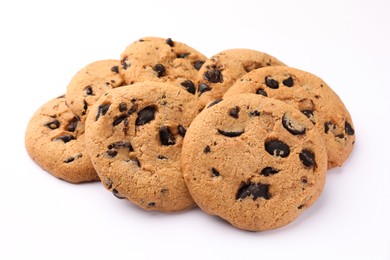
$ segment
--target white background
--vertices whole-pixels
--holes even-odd
[[[385,0],[357,1],[244,1],[129,1],[89,1],[5,1],[0,2],[0,82],[1,86],[0,213],[0,259],[280,259],[390,259],[390,143],[389,139],[390,85],[390,2]],[[273,231],[253,233],[238,230],[217,218],[206,215],[198,209],[176,214],[165,214],[141,210],[129,202],[117,199],[98,183],[74,185],[58,180],[42,170],[31,161],[24,148],[24,132],[29,119],[37,108],[50,99],[64,93],[71,77],[86,64],[99,59],[118,58],[127,45],[144,36],[169,37],[188,44],[209,56],[229,48],[250,48],[269,53],[291,66],[309,71],[323,78],[342,98],[354,119],[357,141],[352,155],[342,168],[331,170],[328,174],[325,190],[316,204],[290,225]]]

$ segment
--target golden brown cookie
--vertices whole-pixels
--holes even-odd
[[[119,73],[119,61],[115,60],[102,60],[91,63],[82,69],[73,77],[68,85],[66,95],[66,102],[73,113],[84,123],[89,110],[89,107],[93,105],[99,97],[110,89],[121,86],[125,83]]]
[[[88,155],[85,151],[84,125],[70,110],[65,102],[65,98],[62,96],[48,102],[38,109],[31,119],[26,130],[25,141],[26,149],[33,160],[44,169],[56,177],[72,183],[76,183],[99,180]]]
[[[334,91],[320,78],[310,73],[290,67],[274,66],[276,67],[268,67],[255,70],[245,75],[234,84],[227,92],[224,97],[234,96],[241,93],[254,93],[276,99],[280,100],[293,106],[309,118],[324,140],[327,149],[328,159],[328,168],[332,168],[337,166],[341,166],[351,153],[355,142],[355,133],[351,116],[342,101]]]
[[[231,50],[226,50],[219,53],[207,60],[200,69],[196,80],[197,90],[196,94],[199,98],[201,104],[204,106],[208,103],[221,98],[230,87],[242,76],[255,69],[267,66],[284,65],[282,62],[267,54],[253,50],[247,49],[229,49]]]
[[[183,139],[188,127],[198,111],[195,100],[186,90],[177,86],[165,83],[151,82],[142,82],[112,90],[101,97],[91,110],[87,118],[86,138],[87,150],[91,157],[96,170],[104,185],[108,189],[118,198],[126,198],[143,208],[147,210],[172,211],[178,211],[194,206],[194,202],[189,193],[184,181],[180,167],[180,158]]]
[[[187,131],[182,150],[182,168],[187,186],[196,203],[207,213],[219,216],[240,229],[256,231],[273,229],[287,224],[294,220],[301,212],[312,205],[321,193],[324,185],[327,167],[327,159],[325,147],[321,138],[310,121],[298,110],[282,102],[252,94],[242,94],[209,104],[193,121]]]

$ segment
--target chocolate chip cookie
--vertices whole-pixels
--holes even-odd
[[[119,68],[120,73],[127,84],[146,81],[165,82],[175,84],[185,89],[191,94],[195,94],[196,89],[194,80],[198,71],[206,59],[205,56],[196,50],[182,43],[172,40],[171,38],[165,39],[154,37],[146,37],[129,45],[121,55],[121,65]]]
[[[125,83],[119,73],[119,61],[115,60],[102,60],[91,63],[82,69],[73,77],[68,85],[66,95],[66,102],[73,113],[84,123],[89,110],[89,107],[92,106],[101,95],[110,89],[121,86]]]
[[[324,185],[327,167],[327,159],[326,150],[322,139],[308,118],[299,111],[285,103],[253,94],[242,94],[227,98],[221,101],[212,103],[196,117],[187,131],[182,150],[182,168],[187,186],[196,203],[207,213],[219,216],[240,229],[256,231],[273,229],[287,224],[294,220],[304,210],[312,205],[321,193]]]
[[[94,166],[104,186],[119,198],[126,198],[143,208],[147,210],[172,211],[178,211],[194,206],[194,202],[189,193],[184,181],[180,166],[180,159],[182,143],[188,127],[198,112],[193,95],[183,88],[171,84],[154,82],[143,82],[114,89],[103,95],[91,109],[86,122],[87,150],[91,157]]]
[[[222,97],[227,90],[234,84],[237,79],[249,72],[255,69],[267,66],[284,65],[282,62],[267,54],[253,50],[247,49],[231,49],[219,53],[207,60],[200,69],[196,81],[197,89],[196,94],[199,98],[200,103],[204,106],[208,103],[213,101]]]
[[[44,169],[56,177],[72,183],[76,183],[99,180],[88,155],[85,151],[84,125],[70,110],[66,104],[65,97],[61,96],[48,102],[38,109],[31,119],[26,129],[25,140],[26,149],[33,160]]]
[[[268,67],[255,70],[245,75],[234,84],[226,93],[225,97],[235,96],[240,93],[252,93],[280,100],[291,105],[300,110],[302,114],[309,118],[324,140],[327,149],[328,161],[328,168],[332,168],[337,166],[341,166],[351,153],[355,142],[355,133],[353,123],[349,113],[342,101],[334,91],[320,78],[310,73],[290,67],[274,66],[276,67]]]

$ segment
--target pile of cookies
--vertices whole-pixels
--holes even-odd
[[[327,170],[342,165],[351,153],[355,140],[352,119],[339,97],[325,82],[315,75],[288,66],[268,54],[249,49],[234,49],[223,51],[209,58],[189,46],[174,40],[148,37],[130,44],[121,55],[119,60],[104,60],[91,63],[81,70],[71,79],[65,95],[51,100],[38,109],[28,124],[25,141],[27,150],[34,161],[51,174],[68,182],[76,183],[100,180],[104,186],[120,199],[126,198],[144,209],[171,212],[184,210],[197,205],[208,214],[219,216],[240,229],[256,231],[273,229],[288,224],[317,200],[324,186]]]

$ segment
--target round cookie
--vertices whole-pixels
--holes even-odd
[[[178,211],[194,206],[194,202],[189,193],[184,181],[180,167],[180,157],[183,138],[189,125],[198,112],[195,98],[184,89],[167,83],[149,82],[142,82],[109,91],[106,95],[102,96],[91,110],[86,122],[87,150],[91,157],[95,168],[105,187],[113,192],[116,197],[128,199],[146,210],[173,211]]]
[[[231,50],[226,50],[217,54],[205,62],[199,71],[196,82],[197,88],[196,94],[199,98],[200,103],[204,106],[208,103],[221,98],[228,89],[242,76],[255,69],[267,66],[284,65],[282,62],[267,54],[253,50],[247,49],[229,49]]]
[[[224,97],[234,96],[241,93],[255,93],[277,99],[289,104],[298,109],[310,119],[321,135],[324,140],[327,150],[329,169],[337,166],[341,166],[351,153],[355,142],[355,133],[351,117],[342,101],[334,91],[321,79],[314,75],[304,71],[288,67],[276,66],[274,67],[267,67],[252,71],[241,78],[228,90]]]
[[[67,87],[66,98],[66,102],[73,113],[84,123],[89,110],[89,107],[93,105],[99,97],[110,89],[118,87],[124,84],[123,80],[119,73],[119,61],[115,60],[100,60],[92,63],[86,66],[78,72],[71,80]]]
[[[165,39],[153,37],[146,37],[129,45],[121,55],[121,65],[119,71],[127,84],[146,81],[167,82],[177,85],[185,89],[191,94],[195,94],[196,89],[194,82],[198,71],[206,59],[204,55],[192,48],[182,43],[173,40],[169,38]]]
[[[85,151],[84,125],[70,110],[66,104],[64,95],[48,102],[38,109],[31,119],[27,127],[25,137],[25,144],[27,151],[33,160],[44,169],[56,177],[71,183],[78,183],[99,180],[88,155]]]
[[[327,161],[326,152],[322,139],[308,119],[299,111],[288,105],[279,101],[250,94],[242,94],[209,104],[194,120],[187,131],[182,150],[182,169],[186,183],[196,203],[206,212],[212,215],[218,215],[240,229],[255,231],[268,230],[283,226],[291,222],[305,209],[311,206],[316,200],[322,191],[325,181]]]

